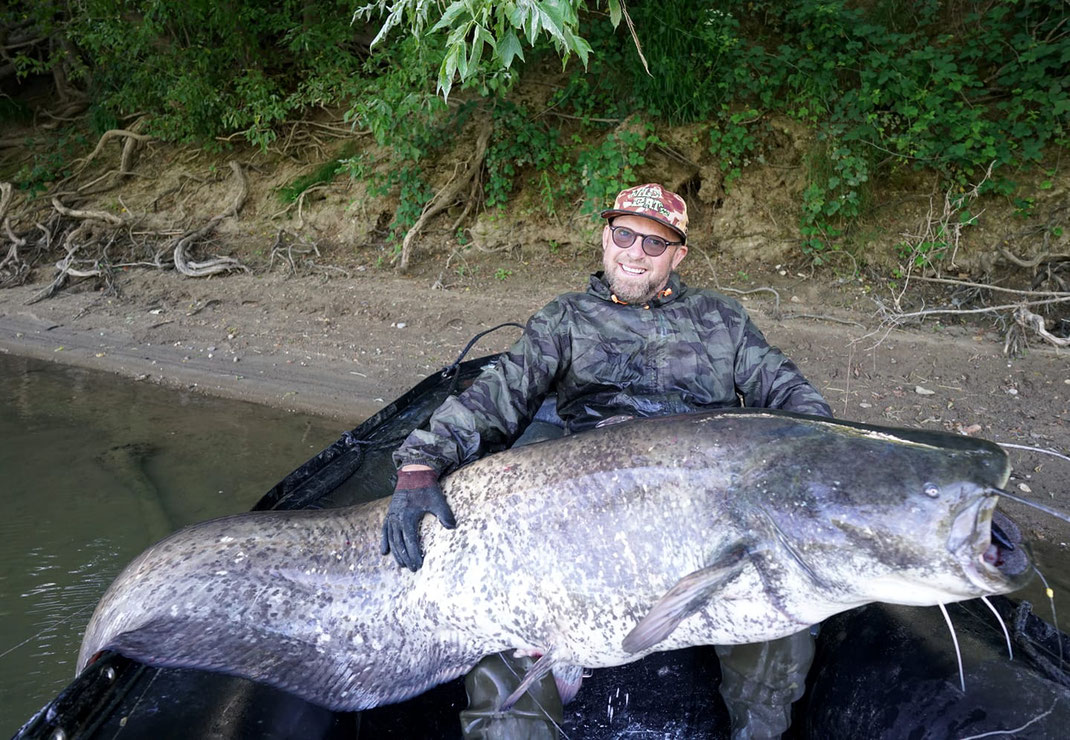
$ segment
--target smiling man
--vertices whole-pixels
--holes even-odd
[[[685,203],[679,197],[655,184],[649,184],[623,191],[617,198],[613,208],[602,212],[602,217],[609,220],[602,233],[604,279],[611,289],[613,298],[619,303],[645,303],[666,288],[670,275],[687,253],[686,238],[687,219]]]
[[[556,402],[556,412],[547,412],[568,434],[623,417],[647,417],[741,406],[771,408],[831,416],[829,406],[789,359],[767,342],[738,302],[712,291],[689,289],[674,270],[687,254],[688,215],[684,199],[655,183],[623,190],[602,217],[603,271],[591,276],[587,292],[560,295],[528,320],[523,336],[460,395],[448,398],[431,418],[426,429],[414,431],[394,454],[399,476],[383,528],[382,552],[392,553],[401,566],[417,571],[423,559],[418,530],[423,515],[434,514],[444,526],[454,527],[454,517],[437,481],[443,474],[518,440],[547,398]],[[732,716],[734,738],[778,737],[789,725],[791,703],[800,697],[812,653],[812,637],[806,632],[767,644],[717,649],[723,663],[721,692]],[[528,708],[519,703],[510,714],[497,712],[497,705],[515,688],[527,665],[503,654],[485,659],[466,677],[470,706],[461,718],[467,738],[553,738],[562,706],[552,679],[538,683]]]

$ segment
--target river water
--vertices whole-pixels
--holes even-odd
[[[356,423],[349,424],[137,383],[111,375],[0,355],[0,736],[9,736],[72,679],[82,632],[98,599],[123,566],[150,544],[185,524],[249,509],[269,488]]]

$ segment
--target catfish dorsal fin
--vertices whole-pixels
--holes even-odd
[[[712,564],[682,578],[663,596],[624,639],[622,645],[623,650],[633,654],[650,648],[662,641],[686,618],[703,607],[711,595],[739,574],[744,565],[749,549],[745,544],[739,544],[723,552]]]

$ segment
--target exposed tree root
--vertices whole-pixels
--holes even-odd
[[[932,316],[960,316],[985,314],[1004,315],[1013,312],[1014,321],[1006,333],[1004,347],[1004,354],[1016,354],[1024,347],[1026,336],[1024,329],[1031,330],[1053,345],[1059,347],[1070,345],[1070,338],[1063,338],[1056,336],[1047,330],[1043,318],[1029,310],[1030,307],[1063,305],[1070,304],[1070,293],[1052,293],[1053,297],[1044,299],[970,309],[925,309],[909,312],[889,308],[878,300],[878,314],[881,318],[881,326],[889,329]]]
[[[1037,314],[1030,311],[1026,305],[1021,305],[1015,310],[1014,315],[1015,322],[1024,328],[1030,329],[1035,332],[1046,341],[1058,347],[1065,347],[1070,346],[1070,337],[1058,337],[1049,332],[1046,327],[1044,318]]]
[[[272,220],[284,215],[297,206],[298,210],[298,223],[296,227],[299,230],[304,228],[303,209],[303,205],[305,197],[314,192],[325,190],[328,186],[325,184],[311,186],[301,192],[297,199],[288,204],[285,208],[277,212],[271,216]]]
[[[7,254],[0,262],[0,287],[8,287],[21,284],[25,279],[29,271],[29,265],[25,262],[19,259],[18,244],[12,244],[9,249]]]
[[[110,269],[107,265],[107,250],[114,242],[116,237],[113,231],[109,237],[107,243],[100,252],[100,256],[93,258],[75,259],[80,249],[88,249],[101,243],[108,235],[103,226],[94,220],[85,220],[64,237],[63,243],[66,253],[64,258],[55,263],[56,275],[51,284],[25,302],[30,305],[51,297],[67,283],[69,278],[103,277],[108,281],[110,289],[115,289],[110,280]]]
[[[929,277],[915,276],[911,279],[920,281],[967,287],[1026,296],[1055,297],[1070,297],[1070,293],[1054,291],[1041,291],[1012,289],[994,285],[943,278],[935,278]]]
[[[478,180],[481,172],[492,129],[488,127],[482,131],[477,140],[476,150],[472,157],[466,164],[466,172],[460,177],[453,178],[427,204],[418,220],[409,230],[404,238],[397,265],[397,269],[401,272],[407,270],[411,255],[412,242],[430,219],[453,204],[467,187],[471,186],[473,179]]]
[[[891,306],[877,300],[881,328],[877,332],[933,316],[993,315],[1005,330],[1004,353],[1016,354],[1024,347],[1029,333],[1034,333],[1058,348],[1070,344],[1070,338],[1060,337],[1045,327],[1045,317],[1031,311],[1029,307],[1040,307],[1043,312],[1064,311],[1070,306],[1070,296],[1062,273],[1070,263],[1070,255],[1052,253],[1050,246],[1051,235],[1059,233],[1064,215],[1070,206],[1065,200],[1052,208],[1045,223],[1028,227],[1009,237],[1013,242],[1042,239],[1041,254],[1029,260],[1012,252],[1005,241],[993,247],[1008,263],[1032,271],[1031,290],[1014,289],[981,282],[954,280],[940,276],[941,264],[953,267],[963,229],[975,222],[981,212],[964,219],[962,209],[979,196],[980,182],[969,191],[956,196],[945,194],[942,210],[936,208],[934,198],[930,198],[930,209],[918,232],[903,235],[911,250],[902,269],[902,283],[893,290]],[[903,300],[914,281],[956,286],[959,292],[950,298],[951,307],[908,311],[903,308]],[[992,292],[1013,295],[1016,302],[999,305],[985,305]],[[924,270],[935,272],[937,276],[922,276],[913,273]],[[1038,290],[1045,285],[1054,285],[1059,290]],[[991,176],[990,166],[981,183]],[[965,308],[972,304],[982,306],[974,308]]]
[[[70,275],[70,264],[73,260],[77,247],[68,251],[67,256],[55,265],[58,271],[56,276],[50,284],[44,289],[36,294],[26,301],[26,305],[31,305],[51,297],[62,288]]]
[[[272,250],[268,266],[269,272],[277,259],[287,266],[291,277],[299,275],[299,265],[306,274],[313,271],[318,272],[325,282],[333,274],[337,273],[350,278],[350,273],[342,267],[317,263],[312,257],[321,258],[322,256],[318,247],[315,243],[306,241],[286,229],[279,229]]]
[[[13,188],[11,183],[0,183],[0,220],[5,235],[11,243],[6,255],[0,261],[0,287],[7,287],[20,284],[27,278],[31,266],[19,257],[19,249],[26,245],[26,239],[14,234],[7,214],[13,197]]]
[[[143,143],[152,140],[150,136],[123,129],[114,129],[105,132],[100,138],[95,148],[79,165],[75,173],[80,172],[98,156],[108,142],[116,137],[124,140],[121,158],[120,174],[129,174],[131,169],[134,154],[139,146]]]
[[[294,258],[295,252],[299,258],[305,255],[313,254],[317,257],[321,256],[318,247],[314,244],[306,244],[301,242],[302,247],[307,245],[307,249],[298,247],[292,242],[287,244],[285,237],[297,238],[285,230],[280,229],[273,246],[268,266],[268,270],[272,269],[276,259],[286,263],[289,267],[291,276],[297,276],[297,265]]]
[[[0,184],[0,221],[6,220],[8,210],[10,206],[13,196],[13,187],[10,183],[4,182]]]
[[[55,274],[49,285],[30,298],[28,303],[35,303],[53,296],[73,279],[96,278],[108,295],[117,292],[113,277],[116,268],[145,267],[168,269],[174,266],[182,275],[200,277],[235,270],[249,270],[240,261],[229,257],[218,257],[198,262],[191,257],[192,248],[211,233],[224,218],[237,215],[247,198],[248,186],[242,167],[232,161],[231,168],[238,182],[237,192],[230,206],[199,228],[178,232],[148,229],[134,230],[133,225],[139,219],[119,200],[124,209],[124,218],[102,210],[77,209],[66,206],[57,194],[50,197],[51,211],[50,216],[32,223],[40,235],[31,251],[31,257],[46,256],[56,241],[62,248],[63,258],[54,263]],[[18,233],[6,216],[11,202],[11,187],[0,187],[0,226],[11,246],[0,252],[0,287],[24,282],[33,263],[22,254],[32,230]],[[109,256],[109,249],[118,242],[123,246],[127,257],[116,260]],[[154,252],[153,244],[164,239],[164,248]],[[141,139],[115,134],[135,143]],[[164,261],[163,254],[171,252],[171,259]],[[39,208],[42,202],[38,200],[33,208]]]
[[[180,195],[186,186],[187,182],[192,181],[203,185],[205,180],[188,173],[183,172],[178,175],[179,184],[164,191],[156,196],[151,203],[151,209],[156,212],[159,202],[171,194]]]
[[[997,245],[996,249],[1002,256],[1010,262],[1018,266],[1025,268],[1034,268],[1038,266],[1042,263],[1053,258],[1066,259],[1070,259],[1070,254],[1053,254],[1045,252],[1037,256],[1030,260],[1026,260],[1017,256],[1001,245]]]
[[[240,165],[232,160],[229,164],[239,185],[239,190],[231,205],[200,228],[186,233],[177,239],[174,245],[173,260],[175,268],[180,273],[189,277],[202,277],[234,270],[248,271],[248,268],[239,261],[230,257],[217,257],[199,262],[190,259],[188,251],[190,246],[210,233],[227,217],[235,216],[244,204],[248,191],[247,181]]]
[[[85,219],[94,219],[106,222],[116,226],[120,226],[124,223],[122,218],[113,214],[102,211],[98,211],[78,210],[66,208],[55,196],[51,200],[53,206],[57,212],[70,218]]]

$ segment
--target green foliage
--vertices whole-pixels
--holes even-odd
[[[277,195],[282,203],[294,203],[306,190],[317,185],[330,182],[343,167],[342,160],[336,159],[324,163],[310,174],[296,178],[292,183],[279,189]]]
[[[84,149],[88,142],[83,133],[72,127],[65,127],[57,135],[44,140],[44,150],[35,153],[29,163],[22,165],[12,178],[14,184],[18,189],[26,191],[32,198],[46,190],[49,184],[70,175],[73,162],[76,154]],[[32,149],[39,143],[29,138],[26,143],[27,147]]]
[[[1015,208],[1015,216],[1024,220],[1028,219],[1032,214],[1036,205],[1036,199],[1032,197],[1014,197],[1012,201]]]
[[[747,44],[740,34],[740,23],[734,15],[726,10],[733,3],[724,3],[712,8],[706,3],[670,2],[666,3],[638,3],[628,6],[639,33],[644,55],[653,74],[649,74],[631,45],[630,38],[620,38],[620,56],[625,72],[625,85],[640,109],[655,115],[672,124],[710,119],[734,98],[735,74],[748,53]]]
[[[434,193],[430,186],[422,177],[417,167],[405,167],[398,171],[396,178],[388,178],[386,182],[388,186],[397,185],[400,195],[400,204],[390,225],[393,234],[397,235],[408,230],[419,218],[425,205],[433,197]],[[400,243],[394,242],[396,251],[400,251]]]
[[[10,122],[19,123],[24,123],[32,119],[32,112],[26,104],[21,101],[4,96],[0,96],[0,123],[6,123]]]
[[[792,3],[783,18],[787,41],[775,53],[782,69],[780,85],[787,88],[785,113],[818,123],[824,133],[830,166],[812,177],[803,201],[804,248],[815,252],[829,245],[844,225],[861,214],[865,183],[876,169],[883,174],[903,167],[932,169],[943,174],[946,187],[965,187],[993,164],[997,172],[1039,162],[1043,148],[1065,132],[1070,104],[1070,81],[1062,70],[1070,56],[1070,39],[1057,32],[1060,4],[1054,0],[1026,4],[1007,1],[989,2],[987,12],[968,11],[956,27],[948,27],[954,7],[931,2],[913,6],[883,1],[869,10],[849,7],[844,1],[820,2],[805,0]],[[903,19],[904,11],[915,23],[903,23],[909,30],[878,22],[879,17]],[[989,188],[1000,185],[999,174]]]
[[[824,261],[821,253],[835,249],[835,242],[843,233],[843,224],[862,215],[864,199],[864,185],[869,179],[870,166],[865,153],[844,142],[836,128],[832,127],[821,134],[819,138],[823,144],[808,157],[809,183],[803,193],[800,232],[803,238],[802,250],[820,264]]]
[[[758,141],[750,127],[762,117],[758,110],[750,109],[731,113],[727,105],[723,105],[715,123],[710,127],[710,151],[717,159],[721,169],[725,174],[724,184],[726,191],[733,181],[740,177],[744,166],[749,163],[749,155],[757,149]]]
[[[346,120],[371,131],[377,144],[391,149],[391,156],[397,160],[419,160],[443,142],[441,130],[444,119],[448,118],[449,110],[444,101],[435,95],[433,87],[433,71],[441,59],[441,52],[413,38],[408,38],[369,61],[365,67],[368,78],[359,97],[354,98],[352,106],[346,115]],[[468,116],[471,106],[463,106],[458,116]]]
[[[400,250],[397,237],[415,223],[434,192],[424,176],[428,160],[458,138],[474,109],[474,104],[463,104],[451,110],[433,91],[433,71],[441,58],[441,52],[410,37],[367,64],[369,76],[362,94],[346,114],[346,120],[369,130],[386,157],[375,162],[365,153],[341,161],[351,176],[369,182],[369,193],[375,197],[397,192],[399,204],[391,224],[391,242]]]
[[[297,178],[290,184],[279,189],[277,194],[282,203],[291,203],[296,201],[306,190],[320,184],[328,183],[333,180],[336,175],[343,170],[354,155],[355,147],[354,143],[347,143],[342,149],[340,156],[323,163],[311,173]]]
[[[539,174],[538,183],[549,214],[555,211],[554,188],[550,185],[552,172],[554,181],[567,174],[566,150],[559,140],[560,135],[558,130],[532,118],[524,108],[503,101],[496,106],[492,113],[493,131],[485,159],[487,178],[484,187],[486,207],[491,208],[505,206],[514,187],[516,176],[525,168],[530,168]]]
[[[912,263],[914,267],[934,267],[945,258],[948,246],[947,235],[944,226],[939,226],[932,239],[926,239],[913,245],[903,241],[896,246],[897,253],[901,259]]]
[[[643,153],[651,146],[663,143],[653,132],[653,126],[647,123],[640,132],[624,130],[609,134],[600,144],[581,150],[577,159],[577,165],[583,196],[582,213],[594,214],[608,206],[620,190],[638,183],[637,169],[647,162]]]
[[[1070,79],[1062,71],[1070,57],[1070,37],[1060,31],[1061,3],[1056,0],[1027,3],[1000,0],[959,13],[960,5],[934,2],[906,3],[890,0],[859,6],[840,0],[797,0],[768,8],[766,22],[748,34],[751,51],[737,53],[738,66],[732,74],[737,104],[758,103],[772,112],[783,113],[818,129],[819,146],[808,162],[809,181],[803,195],[801,224],[804,250],[819,259],[823,251],[833,248],[851,222],[864,214],[867,182],[875,175],[886,175],[903,168],[935,170],[943,175],[946,187],[965,188],[993,164],[997,173],[1039,162],[1045,146],[1065,140],[1070,102]],[[1014,191],[998,173],[987,188]],[[723,147],[724,123],[711,134],[711,143]]]
[[[510,70],[515,60],[524,61],[523,46],[534,47],[541,39],[547,39],[565,63],[574,54],[587,66],[592,46],[579,32],[579,13],[587,4],[578,0],[525,0],[518,2],[497,2],[493,0],[454,0],[446,4],[431,4],[423,0],[377,0],[358,9],[353,17],[362,19],[383,18],[382,26],[372,45],[379,45],[395,28],[405,27],[416,37],[432,38],[443,51],[436,78],[438,91],[447,98],[456,81],[477,87],[482,95],[504,92],[513,80]],[[606,0],[612,26],[617,27],[622,17],[621,0]]]
[[[5,13],[13,19],[30,16],[44,33],[57,39],[46,55],[22,54],[13,61],[20,75],[43,74],[61,64],[72,79],[88,87],[100,122],[141,113],[148,116],[145,132],[165,140],[207,142],[224,133],[242,132],[247,140],[264,148],[275,139],[274,126],[307,106],[334,103],[358,92],[362,80],[361,50],[347,21],[352,8],[348,0],[234,0],[230,2],[157,0],[92,0],[71,4],[20,0]]]
[[[480,81],[495,64],[473,71],[490,52],[483,45],[499,44],[511,28],[539,54],[538,35],[517,31],[547,5],[594,50],[576,65],[549,101],[552,108],[578,116],[581,135],[568,138],[522,108],[492,99],[493,138],[487,156],[486,203],[492,207],[505,206],[521,173],[528,171],[550,214],[556,212],[559,195],[579,190],[587,213],[598,211],[620,188],[636,183],[649,145],[661,143],[650,124],[640,134],[621,129],[602,136],[599,122],[632,115],[654,123],[708,122],[709,150],[725,174],[726,188],[739,178],[750,159],[761,157],[769,116],[790,116],[815,131],[816,144],[806,160],[808,178],[801,196],[801,249],[820,263],[827,252],[839,249],[850,225],[866,213],[870,180],[910,168],[941,172],[947,187],[965,188],[993,164],[998,174],[1038,162],[1046,145],[1067,145],[1070,81],[1060,70],[1070,58],[1070,35],[1061,31],[1060,0],[1027,3],[999,0],[983,5],[885,0],[860,5],[842,0],[792,0],[782,3],[729,0],[715,7],[683,1],[633,5],[630,10],[650,70],[648,74],[628,32],[603,18],[579,12],[585,3],[451,3],[440,16],[418,2],[424,17],[416,24],[395,15],[395,23],[428,30],[421,39],[443,53],[437,65],[438,90],[447,93],[454,81]],[[1013,194],[1017,186],[997,174],[986,188]],[[509,63],[524,61],[522,52],[508,52]],[[561,55],[563,47],[555,41],[546,48]],[[1029,204],[1022,200],[1018,212],[1029,214]]]
[[[463,136],[473,115],[492,127],[483,191],[489,208],[504,208],[520,182],[529,186],[549,215],[581,196],[584,212],[597,211],[619,188],[637,183],[660,125],[689,123],[702,131],[729,187],[743,175],[747,163],[769,151],[770,121],[789,117],[814,135],[801,202],[802,249],[818,261],[841,245],[866,208],[871,181],[916,169],[939,173],[946,188],[966,190],[992,167],[985,191],[1005,195],[1026,218],[1036,206],[1010,177],[1039,163],[1046,149],[1070,146],[1070,37],[1063,0],[782,0],[724,0],[715,4],[672,0],[623,6],[619,0],[447,0],[375,0],[354,12],[350,0],[85,0],[79,3],[15,1],[0,9],[5,28],[32,26],[49,44],[18,49],[11,61],[21,77],[55,72],[91,93],[90,126],[98,132],[121,125],[134,113],[147,115],[144,131],[165,140],[215,144],[237,132],[262,149],[273,145],[279,124],[316,105],[347,104],[349,122],[371,131],[379,148],[356,157],[344,156],[280,193],[286,199],[344,169],[372,184],[371,192],[398,196],[395,234],[412,224],[431,196],[428,163]],[[546,62],[551,56],[565,63],[547,104],[557,119],[509,97],[521,72]],[[71,135],[20,172],[20,185],[32,190],[63,174],[75,141]],[[623,18],[629,12],[643,55]],[[370,55],[364,43],[377,32]]]

